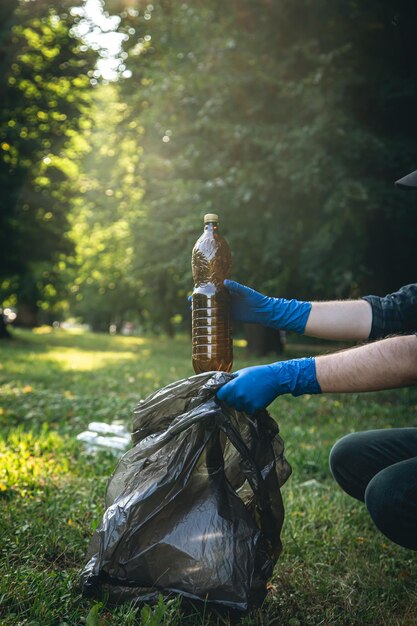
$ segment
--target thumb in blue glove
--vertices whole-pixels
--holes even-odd
[[[217,398],[240,411],[251,414],[258,410],[266,407],[278,396],[286,393],[290,393],[295,396],[306,394],[317,394],[322,392],[316,376],[315,358],[302,358],[265,365],[245,368],[236,372],[233,379],[220,388],[217,393]]]
[[[312,303],[295,300],[287,300],[283,298],[275,298],[266,296],[250,288],[230,280],[225,280],[224,284],[230,293],[232,302],[232,316],[234,320],[250,323],[256,323],[278,329],[287,330],[291,330],[299,333],[303,333],[311,310]]]

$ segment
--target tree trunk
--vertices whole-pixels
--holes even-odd
[[[249,354],[256,356],[264,356],[272,353],[277,354],[281,354],[284,350],[285,338],[285,334],[284,332],[261,326],[257,324],[244,324],[245,335],[247,342],[247,349]]]
[[[10,333],[5,322],[4,316],[1,312],[0,315],[0,339],[12,339],[12,335]]]
[[[16,325],[26,328],[32,328],[38,326],[38,316],[39,310],[35,303],[19,303],[17,308],[17,312]]]
[[[175,336],[175,332],[174,325],[173,325],[171,317],[166,317],[164,320],[164,328],[169,338],[173,338]]]

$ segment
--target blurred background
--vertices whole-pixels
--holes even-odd
[[[233,253],[233,278],[269,294],[303,298],[357,297],[366,293],[384,294],[416,279],[417,196],[396,190],[392,182],[417,167],[417,3],[413,0],[258,0],[195,0],[191,2],[123,0],[9,0],[0,4],[0,301],[5,321],[28,328],[42,324],[79,323],[104,332],[163,332],[171,336],[189,326],[188,294],[192,287],[190,260],[192,246],[202,230],[202,218],[205,212],[216,212]]]

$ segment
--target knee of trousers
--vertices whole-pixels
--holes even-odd
[[[411,509],[416,507],[412,505],[407,497],[407,493],[399,485],[394,472],[389,470],[393,469],[389,467],[381,471],[371,479],[367,487],[365,493],[365,504],[373,521],[379,530],[392,541],[404,547],[417,550],[417,518],[414,519],[414,528],[410,529],[410,515],[414,515]]]
[[[330,452],[329,459],[329,464],[331,472],[335,480],[346,493],[360,500],[363,500],[363,487],[355,476],[355,458],[357,457],[358,445],[357,437],[358,433],[351,433],[338,440],[333,446]]]

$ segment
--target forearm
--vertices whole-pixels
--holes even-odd
[[[316,358],[316,376],[322,392],[355,392],[374,391],[413,385],[417,384],[417,335],[408,335],[389,338],[373,343]]]
[[[305,328],[304,334],[324,339],[337,340],[351,340],[355,341],[368,339],[372,324],[372,309],[370,304],[364,300],[348,300],[344,301],[313,302],[309,316]]]

